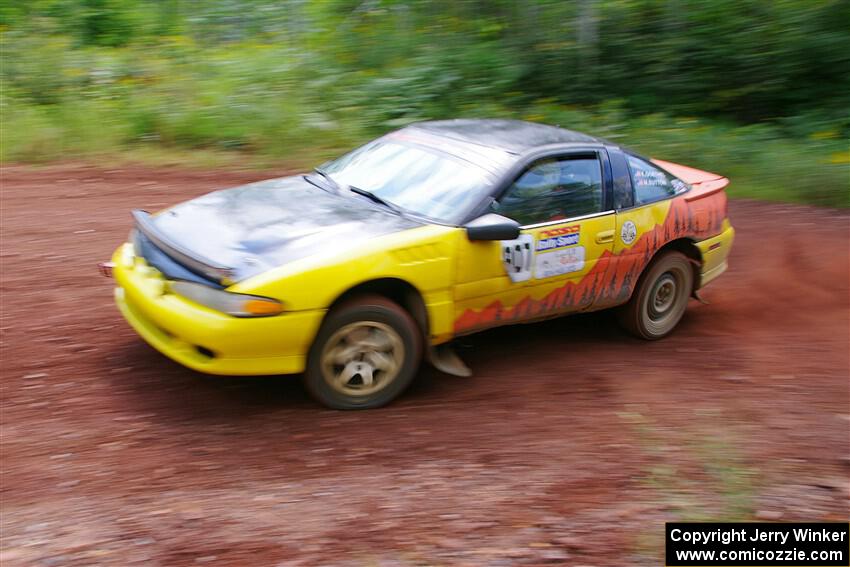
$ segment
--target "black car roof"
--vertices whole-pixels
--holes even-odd
[[[495,119],[455,119],[423,122],[410,125],[404,130],[420,130],[435,135],[475,144],[498,148],[516,154],[520,154],[541,146],[565,143],[604,143],[601,139],[577,132],[554,126],[517,120]]]

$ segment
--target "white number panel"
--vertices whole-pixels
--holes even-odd
[[[517,239],[511,240],[501,241],[503,262],[504,267],[512,282],[520,282],[530,280],[532,273],[532,267],[534,252],[534,237],[530,234],[521,234]]]

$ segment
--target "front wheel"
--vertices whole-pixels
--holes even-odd
[[[632,298],[619,312],[620,323],[626,330],[638,337],[648,340],[656,340],[664,337],[672,332],[681,319],[686,309],[688,300],[693,288],[693,272],[689,259],[681,253],[672,251],[664,254],[655,260],[641,277]]]
[[[393,400],[408,386],[416,374],[421,356],[421,338],[417,325],[408,312],[387,298],[369,295],[347,302],[332,311],[323,324],[310,351],[305,379],[307,390],[319,402],[333,409],[365,409],[379,407]]]

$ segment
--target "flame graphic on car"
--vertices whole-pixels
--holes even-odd
[[[705,196],[687,194],[673,199],[664,221],[645,232],[628,248],[617,254],[606,250],[595,265],[581,280],[568,282],[539,299],[527,296],[512,306],[506,306],[498,299],[479,310],[468,309],[454,322],[455,333],[460,334],[488,327],[541,317],[569,309],[580,310],[593,305],[612,305],[624,302],[629,298],[642,271],[659,249],[670,241],[685,237],[701,240],[720,233],[726,210],[726,194],[718,190]]]

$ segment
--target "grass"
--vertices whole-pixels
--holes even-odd
[[[661,428],[649,416],[634,412],[621,414],[622,418],[634,428],[644,452],[651,456],[653,463],[642,480],[647,488],[657,494],[659,501],[665,504],[676,521],[743,521],[752,517],[755,488],[753,482],[755,472],[746,465],[732,437],[711,432],[700,430],[670,430]],[[717,422],[717,416],[703,415],[710,422]]]
[[[139,135],[133,120],[140,120],[107,105],[75,103],[49,109],[26,105],[4,113],[0,162],[43,163],[65,159],[131,161],[153,164],[181,164],[204,167],[244,167],[262,169],[284,165],[296,169],[308,169],[372,137],[368,134],[338,124],[339,130],[317,132],[309,127],[291,124],[296,120],[283,121],[278,132],[287,139],[264,143],[274,135],[274,120],[263,126],[252,143],[233,141],[253,138],[246,128],[238,137],[226,127],[234,118],[228,112],[194,111],[172,118],[156,130],[159,135]],[[466,113],[479,115],[516,117],[563,125],[609,138],[645,154],[723,174],[731,179],[730,196],[841,207],[850,206],[850,150],[837,140],[779,138],[770,128],[724,126],[702,120],[677,118],[655,115],[604,122],[605,113],[547,108],[542,115],[539,108],[524,112]]]
[[[520,93],[494,93],[446,101],[437,78],[420,76],[426,71],[412,67],[399,70],[397,77],[373,76],[366,72],[335,69],[332,64],[285,47],[251,44],[201,49],[178,38],[150,48],[78,48],[61,38],[8,37],[0,32],[4,60],[0,101],[0,163],[44,163],[67,159],[122,161],[134,159],[153,164],[177,162],[192,166],[288,167],[306,169],[392,128],[420,119],[454,117],[508,117],[550,123],[605,137],[649,155],[720,173],[731,178],[731,196],[845,207],[850,205],[850,146],[842,126],[825,119],[800,117],[744,127],[707,119],[656,114],[635,116],[625,111],[625,103],[614,100],[593,108],[568,107],[549,100],[530,101]]]
[[[746,521],[753,517],[757,485],[757,471],[748,466],[736,446],[735,438],[728,430],[720,435],[712,425],[717,422],[719,415],[701,412],[704,423],[685,429],[663,428],[649,416],[639,411],[623,412],[620,417],[634,429],[643,452],[650,456],[652,462],[642,479],[642,483],[655,501],[664,509],[669,521],[692,522],[719,522]],[[635,544],[635,552],[638,558],[646,558],[648,564],[656,562],[664,544],[663,530],[655,528],[638,533]]]

